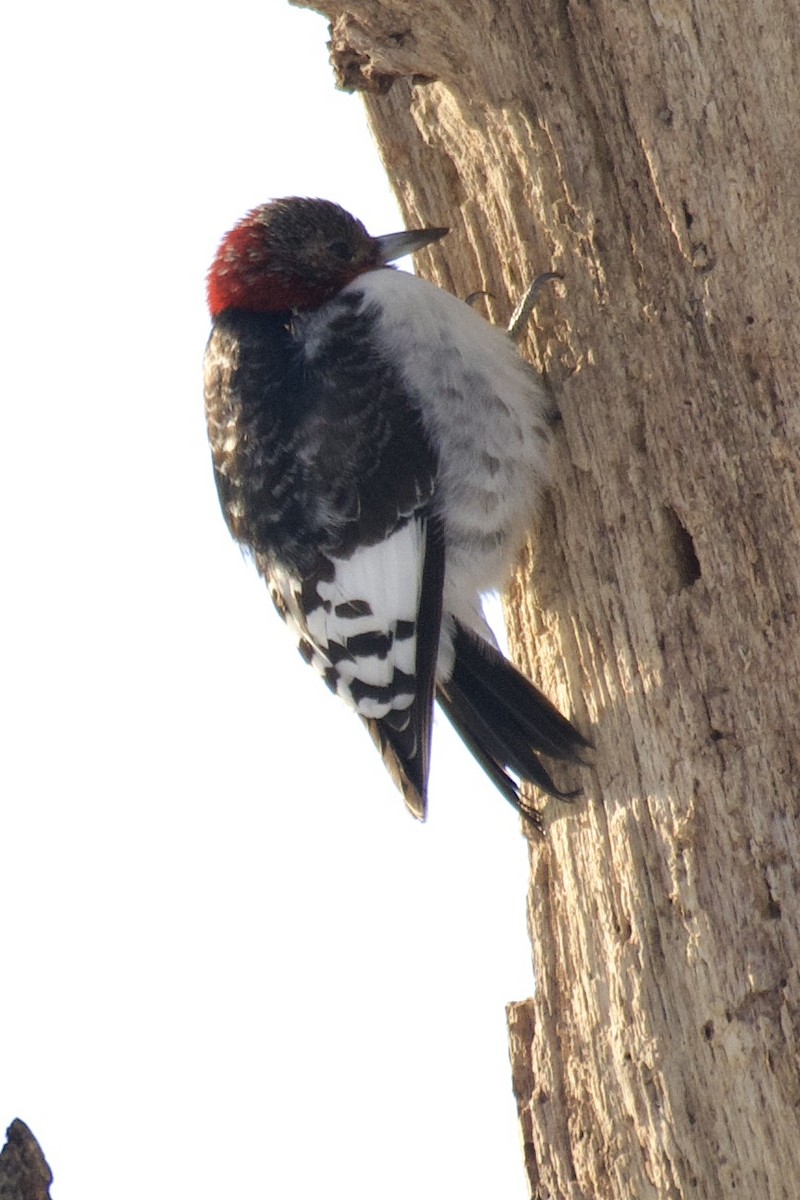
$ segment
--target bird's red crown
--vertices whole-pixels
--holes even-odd
[[[258,312],[302,311],[319,307],[364,271],[371,271],[444,235],[447,229],[434,228],[371,238],[363,224],[341,207],[329,201],[293,197],[269,202],[249,211],[222,240],[208,274],[207,291],[209,309],[213,318],[230,309]]]

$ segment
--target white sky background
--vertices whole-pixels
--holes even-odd
[[[421,827],[408,815],[361,726],[301,662],[272,609],[266,590],[230,540],[217,507],[203,425],[200,372],[207,325],[204,274],[221,234],[249,207],[278,194],[322,195],[348,206],[377,234],[401,227],[358,100],[333,91],[323,19],[275,0],[110,4],[9,5],[3,20],[3,343],[3,732],[0,849],[1,970],[0,1125],[21,1116],[38,1136],[55,1173],[55,1200],[207,1200],[243,1196],[520,1200],[525,1194],[506,1046],[504,1004],[533,990],[525,926],[526,851],[517,820],[440,719],[436,729],[429,821]]]

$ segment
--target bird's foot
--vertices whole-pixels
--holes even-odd
[[[521,338],[542,288],[546,283],[557,280],[563,280],[563,275],[558,272],[546,272],[539,275],[533,280],[515,309],[509,322],[507,332],[511,339],[516,342]]]

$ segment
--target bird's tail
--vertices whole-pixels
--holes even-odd
[[[457,622],[454,631],[454,666],[448,682],[438,684],[437,695],[440,704],[462,739],[499,790],[519,812],[541,830],[541,815],[523,799],[515,776],[562,800],[572,800],[581,790],[565,792],[558,789],[537,755],[541,753],[553,759],[582,764],[581,752],[592,747],[591,743],[556,709],[544,695],[493,646]]]

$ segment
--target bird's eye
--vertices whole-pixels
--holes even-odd
[[[345,241],[332,241],[329,247],[332,254],[343,261],[348,262],[352,260],[353,256],[353,250],[351,244]]]

